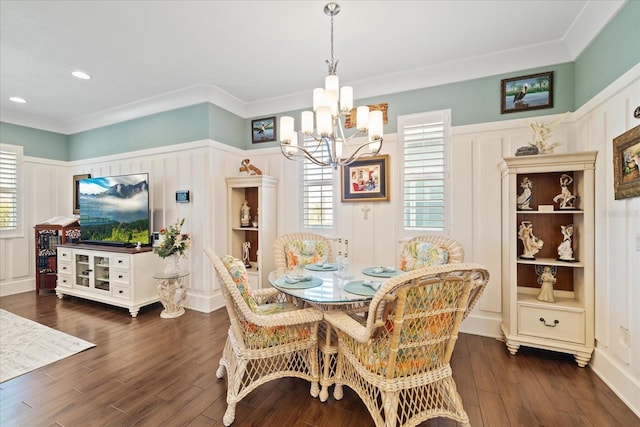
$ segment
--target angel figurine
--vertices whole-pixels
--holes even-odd
[[[573,256],[572,242],[572,238],[574,231],[574,227],[573,223],[568,225],[561,225],[561,232],[563,236],[563,240],[560,244],[557,249],[558,253],[558,260],[567,261],[575,261],[575,258]]]
[[[524,250],[520,258],[525,259],[535,259],[535,255],[543,246],[544,242],[533,234],[533,229],[531,221],[522,221],[519,227],[518,235],[524,246]]]
[[[553,198],[554,203],[559,203],[559,209],[573,209],[576,196],[572,195],[568,187],[573,182],[573,178],[569,175],[563,173],[560,178],[561,193],[557,195]]]
[[[545,302],[555,303],[555,300],[553,292],[553,286],[556,282],[555,273],[556,275],[557,269],[555,266],[539,266],[539,265],[535,267],[536,272],[539,276],[537,281],[541,286],[540,291],[537,297],[538,300]]]
[[[531,210],[530,203],[532,196],[532,183],[528,177],[523,177],[520,186],[524,191],[517,197],[517,208],[520,210]]]

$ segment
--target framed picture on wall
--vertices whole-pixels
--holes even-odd
[[[80,212],[79,185],[79,181],[83,179],[91,178],[91,174],[83,174],[81,175],[74,175],[73,178],[73,214],[79,214]]]
[[[614,196],[616,200],[626,198],[636,197],[640,196],[640,124],[619,136],[613,139],[614,184]]]
[[[265,142],[276,141],[277,139],[276,116],[272,117],[264,118],[260,119],[252,120],[251,124],[252,126],[252,143],[260,143]]]
[[[389,173],[389,155],[382,155],[354,161],[353,163],[342,167],[341,173],[342,187],[342,202],[361,201],[389,201],[389,195],[388,179]]]
[[[501,114],[541,109],[553,108],[553,71],[541,73],[511,78],[501,80]]]

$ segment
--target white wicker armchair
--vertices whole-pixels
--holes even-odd
[[[273,248],[274,249],[275,265],[278,270],[290,270],[294,268],[298,265],[302,266],[306,264],[320,261],[333,262],[333,257],[331,245],[327,238],[318,234],[305,232],[307,233],[294,233],[282,235],[275,240]]]
[[[460,263],[464,262],[464,248],[459,242],[449,237],[437,235],[421,235],[408,240],[403,246],[398,267],[402,270],[409,271],[415,268],[431,265],[437,265],[453,263]]]
[[[229,427],[234,421],[236,404],[257,387],[272,380],[285,377],[298,377],[311,382],[310,394],[317,398],[319,391],[319,375],[317,345],[317,335],[318,325],[322,318],[322,313],[314,308],[300,309],[288,304],[284,295],[273,288],[250,291],[242,261],[228,256],[220,258],[208,247],[205,251],[222,281],[221,287],[230,321],[230,326],[227,339],[216,375],[221,379],[227,371],[227,409],[223,418],[224,425]]]
[[[487,284],[489,274],[482,266],[475,264],[449,264],[420,268],[394,277],[386,281],[373,297],[366,320],[340,311],[325,312],[325,319],[336,329],[338,337],[338,356],[334,395],[337,400],[343,397],[342,385],[347,385],[360,396],[377,426],[414,426],[430,418],[447,417],[468,426],[469,421],[452,376],[450,360],[457,339],[460,323],[469,312]]]

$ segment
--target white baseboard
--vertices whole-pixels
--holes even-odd
[[[0,286],[0,297],[12,295],[36,290],[35,278],[26,278],[24,279],[16,280],[4,283]]]
[[[640,416],[640,380],[629,375],[629,368],[622,366],[621,362],[607,353],[605,349],[600,349],[596,346],[591,360],[589,365],[596,374],[639,418]]]
[[[224,302],[223,298],[221,294],[210,296],[196,295],[188,294],[185,303],[185,308],[205,313],[210,313],[220,308],[224,307]]]

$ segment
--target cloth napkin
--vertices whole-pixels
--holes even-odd
[[[396,268],[392,267],[376,267],[372,269],[372,272],[378,274],[385,272],[394,272]]]
[[[362,282],[362,285],[370,288],[376,291],[381,287],[382,283],[383,282],[370,280],[366,280]]]
[[[286,275],[284,280],[288,283],[292,284],[297,283],[303,281],[308,281],[312,280],[312,276],[310,275]]]

